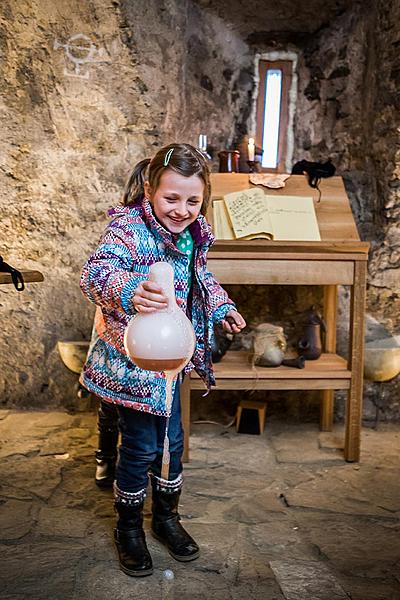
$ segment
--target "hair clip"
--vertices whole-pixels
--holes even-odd
[[[168,166],[171,156],[174,150],[174,148],[171,148],[166,154],[164,160],[164,166]]]

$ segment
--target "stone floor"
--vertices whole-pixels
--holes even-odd
[[[95,415],[87,413],[71,415],[59,412],[25,412],[1,411],[0,416],[1,461],[0,476],[1,598],[9,600],[120,599],[153,600],[165,597],[162,572],[171,568],[175,576],[172,593],[175,600],[253,600],[400,600],[400,426],[381,425],[379,430],[363,429],[361,464],[346,464],[342,458],[343,427],[336,427],[333,433],[319,433],[316,425],[268,422],[263,436],[240,434],[217,425],[194,425],[191,440],[191,462],[185,466],[185,488],[180,509],[185,525],[201,545],[202,557],[190,564],[176,563],[149,534],[148,542],[155,566],[154,575],[140,580],[128,577],[119,570],[111,535],[114,521],[111,491],[99,491],[93,483],[93,453],[96,443]]]

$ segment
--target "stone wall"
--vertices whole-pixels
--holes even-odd
[[[400,334],[400,144],[400,41],[399,32],[400,4],[395,0],[384,2],[380,0],[378,4],[376,35],[377,60],[375,64],[376,90],[371,116],[372,130],[372,146],[371,151],[375,167],[376,191],[374,206],[376,217],[376,233],[371,245],[367,307],[369,312],[392,334]],[[400,418],[400,381],[398,377],[384,386],[384,400],[375,386],[366,397],[373,400],[374,395],[382,406],[382,412],[388,418]]]
[[[306,44],[299,60],[299,92],[296,119],[296,159],[323,161],[330,157],[337,168],[337,174],[343,176],[361,238],[371,243],[367,300],[367,340],[400,333],[400,296],[399,163],[399,48],[398,33],[399,5],[395,2],[356,3],[353,7],[335,20],[329,28],[324,28]],[[400,417],[400,386],[397,378],[385,385],[387,399],[382,406],[382,416],[391,419]],[[380,392],[375,384],[365,382],[365,417],[374,419],[376,403],[380,403]],[[342,351],[346,350],[347,341],[344,324],[347,319],[348,291],[342,290],[339,317],[339,346]],[[339,416],[343,416],[343,402],[337,406]]]
[[[251,57],[245,43],[227,28],[223,21],[203,14],[192,2],[177,0],[140,2],[95,0],[83,3],[76,0],[22,0],[17,3],[6,0],[0,6],[1,24],[1,143],[0,199],[1,211],[0,252],[13,266],[41,270],[45,277],[44,283],[28,285],[26,291],[18,293],[8,286],[1,286],[0,305],[3,322],[0,349],[1,362],[0,391],[1,405],[37,407],[67,405],[75,403],[74,383],[78,379],[61,364],[56,347],[57,341],[64,339],[86,339],[90,336],[93,308],[81,295],[78,284],[81,266],[92,250],[107,221],[106,210],[118,202],[127,175],[135,163],[170,141],[183,141],[196,144],[200,132],[208,134],[212,146],[219,148],[229,144],[234,130],[234,118],[248,102],[249,89],[239,84],[250,69]]]

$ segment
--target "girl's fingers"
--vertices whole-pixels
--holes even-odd
[[[158,294],[162,294],[163,292],[161,287],[157,284],[153,282],[149,281],[143,281],[141,285],[142,289],[146,291],[151,292]]]
[[[227,320],[223,320],[222,323],[224,329],[229,333],[239,333],[241,330],[237,325]]]
[[[142,312],[145,312],[144,308],[145,309],[151,309],[151,311],[155,310],[159,310],[167,307],[168,303],[166,302],[154,301],[146,297],[147,298],[141,297],[137,297],[134,301],[134,305],[137,310],[139,306],[142,310]]]
[[[152,307],[148,307],[143,305],[137,305],[136,308],[137,311],[141,313],[148,313],[155,312],[156,310],[156,309]]]
[[[134,306],[137,311],[139,306],[143,309],[142,312],[149,312],[166,308],[168,305],[168,300],[163,294],[160,287],[153,283],[145,281],[141,283],[138,287],[134,296],[133,301]]]
[[[142,293],[140,297],[144,302],[146,304],[160,305],[161,304],[167,306],[168,302],[166,297],[160,293],[155,293],[145,292],[147,293]]]
[[[246,326],[246,322],[240,314],[235,311],[231,311],[226,317],[225,320],[233,329],[233,333],[238,333]]]
[[[160,286],[150,281],[143,281],[138,287],[135,295],[136,301],[142,303],[147,306],[153,306],[156,308],[165,308],[168,303],[167,299],[162,290]]]

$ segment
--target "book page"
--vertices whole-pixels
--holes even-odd
[[[229,220],[223,199],[214,199],[212,203],[213,223],[213,232],[216,239],[226,239],[230,240],[235,239],[235,236],[231,225]]]
[[[277,196],[267,195],[265,197],[268,205],[269,215],[275,240],[300,241],[320,241],[321,239],[312,197],[275,195]]]
[[[272,238],[272,226],[269,218],[266,197],[262,189],[258,188],[252,188],[224,195],[224,201],[233,230],[236,238],[247,239],[254,239],[258,237],[266,238],[264,237]]]

